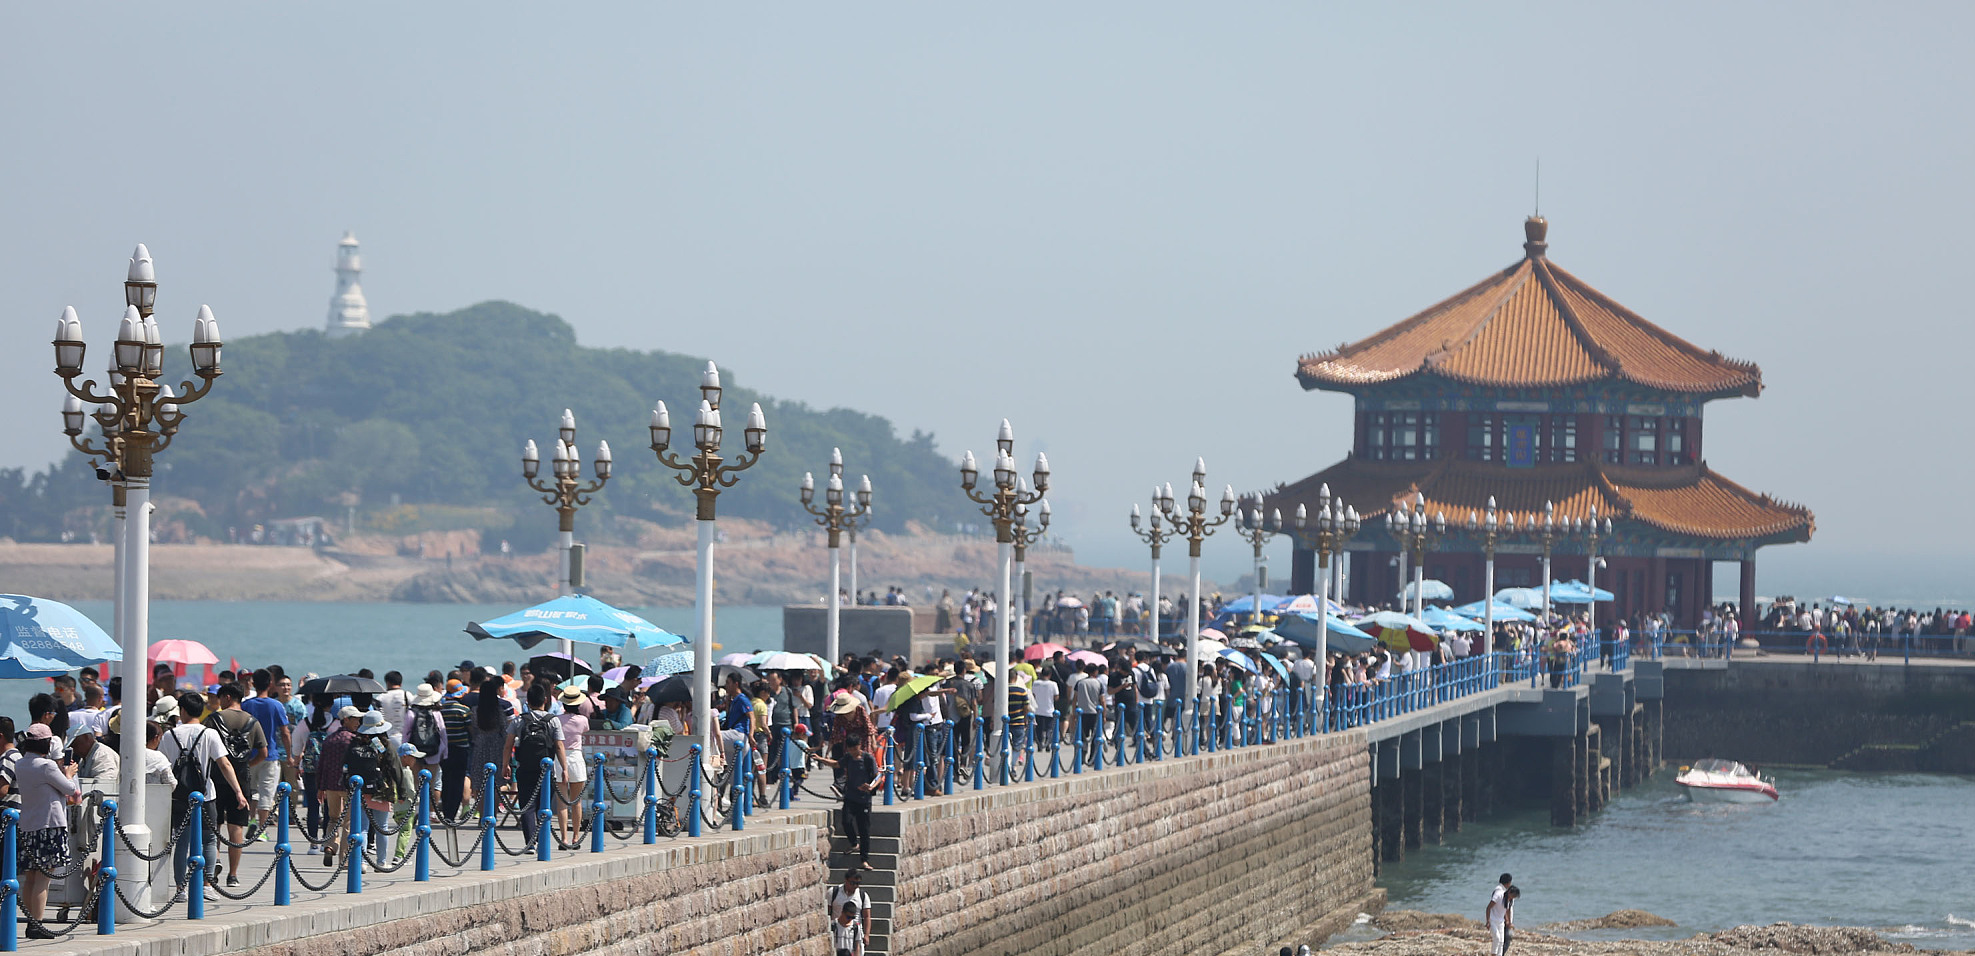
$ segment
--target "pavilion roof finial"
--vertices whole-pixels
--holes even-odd
[[[1524,248],[1529,258],[1544,258],[1547,250],[1547,220],[1540,215],[1533,215],[1524,221],[1525,241]]]

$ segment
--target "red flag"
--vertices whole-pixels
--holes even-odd
[[[203,666],[203,678],[201,688],[202,690],[217,683],[217,677],[210,663]]]
[[[237,681],[241,673],[241,668],[236,658],[229,656],[229,668],[235,675]]]

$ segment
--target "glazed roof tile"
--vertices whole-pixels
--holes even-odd
[[[1418,314],[1369,337],[1327,353],[1302,357],[1297,376],[1306,389],[1351,389],[1428,373],[1468,384],[1507,387],[1555,387],[1605,380],[1625,381],[1660,390],[1692,393],[1757,395],[1762,385],[1759,367],[1697,347],[1637,315],[1547,259],[1546,223],[1534,218],[1527,225],[1526,258]]]
[[[1367,522],[1424,494],[1428,514],[1445,513],[1450,524],[1464,524],[1469,513],[1484,513],[1490,495],[1495,496],[1498,512],[1540,516],[1546,502],[1553,503],[1558,519],[1591,519],[1593,511],[1616,522],[1635,521],[1673,534],[1724,540],[1786,535],[1808,540],[1815,527],[1811,511],[1751,491],[1709,470],[1704,463],[1683,468],[1649,470],[1588,463],[1509,469],[1496,465],[1455,459],[1424,462],[1371,462],[1352,458],[1266,495],[1265,506],[1290,514],[1299,503],[1315,511],[1320,487],[1327,483],[1337,498],[1354,507]]]

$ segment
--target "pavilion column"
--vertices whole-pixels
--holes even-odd
[[[1314,550],[1299,546],[1293,549],[1290,576],[1289,594],[1311,594],[1315,593],[1316,555]]]
[[[1741,629],[1745,632],[1753,632],[1756,626],[1755,611],[1756,598],[1755,581],[1755,563],[1752,555],[1740,560],[1739,603],[1738,609]]]
[[[1672,609],[1666,607],[1667,579],[1667,563],[1664,558],[1656,556],[1650,560],[1650,568],[1647,584],[1646,607],[1650,614]]]

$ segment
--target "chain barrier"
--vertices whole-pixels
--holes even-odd
[[[115,821],[116,834],[126,851],[143,862],[154,862],[169,857],[191,821],[189,811],[185,818],[180,821],[161,849],[156,854],[148,854],[138,849],[130,840],[125,829],[123,817],[119,815]]]
[[[346,851],[337,854],[337,863],[327,878],[320,885],[309,882],[296,862],[294,855],[290,854],[287,861],[294,879],[312,892],[326,892],[335,882],[337,877],[343,873],[348,866],[350,854]],[[351,819],[352,807],[347,801],[343,813],[337,822],[334,830],[329,832],[341,833]]]
[[[485,831],[483,830],[477,834],[475,839],[457,860],[447,856],[444,851],[436,841],[430,842],[429,847],[430,853],[447,866],[457,869],[465,868],[478,853],[485,838]]]
[[[168,914],[171,909],[185,900],[188,884],[177,884],[174,895],[159,908],[153,911],[147,911],[134,904],[125,893],[121,882],[112,884],[117,898],[127,910],[137,917],[147,920],[156,920]]]
[[[237,894],[226,889],[216,880],[208,880],[206,884],[207,888],[228,899],[242,901],[247,899],[262,889],[280,866],[282,861],[278,857],[277,853],[277,859],[271,863],[267,869],[254,885],[243,893]]]

